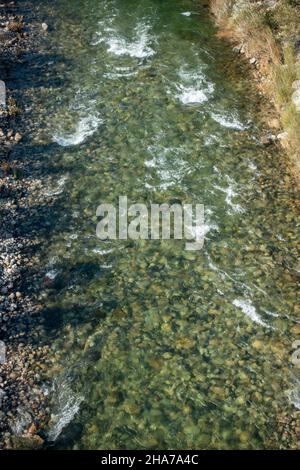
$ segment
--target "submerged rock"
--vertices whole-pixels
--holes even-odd
[[[13,436],[11,439],[12,447],[13,449],[24,450],[36,450],[40,449],[43,445],[44,441],[39,435],[25,435],[23,436]]]

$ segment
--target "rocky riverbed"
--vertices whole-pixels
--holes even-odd
[[[219,448],[299,448],[300,432],[296,367],[290,365],[291,345],[300,335],[295,297],[297,228],[294,195],[289,188],[289,176],[277,161],[276,139],[265,133],[256,113],[256,98],[241,59],[216,38],[208,17],[190,1],[175,8],[167,1],[157,9],[150,0],[142,2],[132,16],[129,2],[106,3],[84,2],[76,12],[70,10],[70,1],[32,2],[24,0],[0,5],[1,60],[0,77],[7,86],[7,108],[2,110],[0,125],[1,152],[0,181],[1,220],[0,331],[0,360],[1,448],[41,448],[55,440],[58,448]],[[135,201],[143,197],[153,200],[190,200],[191,195],[209,206],[206,247],[199,256],[184,252],[181,246],[153,244],[101,246],[95,236],[95,210],[98,203],[126,193]],[[53,17],[49,28],[40,6]],[[38,47],[48,34],[47,44]]]
[[[0,79],[6,83],[6,106],[0,109],[0,208],[1,214],[0,237],[0,336],[2,351],[0,370],[0,448],[40,448],[43,444],[43,427],[49,411],[47,407],[47,392],[42,388],[44,372],[47,367],[47,358],[48,346],[42,342],[42,305],[38,298],[39,292],[39,276],[38,276],[40,233],[43,228],[42,212],[45,201],[39,165],[28,152],[25,158],[20,158],[18,148],[26,137],[26,122],[29,111],[23,108],[21,99],[17,100],[16,95],[20,95],[14,88],[14,74],[18,67],[21,71],[30,54],[35,54],[40,32],[44,32],[42,26],[36,23],[34,18],[26,16],[26,5],[19,6],[16,2],[3,2],[0,6]]]

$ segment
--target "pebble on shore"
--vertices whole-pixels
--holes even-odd
[[[47,410],[47,397],[42,387],[44,365],[49,353],[47,345],[40,345],[42,327],[37,288],[32,285],[38,284],[33,274],[34,269],[38,262],[38,256],[35,252],[38,241],[38,228],[32,221],[36,216],[36,203],[44,205],[43,184],[40,175],[33,175],[34,170],[30,170],[30,178],[22,177],[25,162],[13,160],[14,147],[20,143],[23,137],[23,131],[20,127],[25,125],[25,118],[20,125],[14,118],[19,111],[14,98],[7,93],[5,82],[1,79],[0,84],[0,197],[3,210],[0,231],[0,357],[0,449],[38,449],[44,445],[43,428],[48,419]],[[27,52],[33,48],[34,35],[28,36],[24,33],[25,19],[17,15],[16,5],[7,4],[5,9],[0,8],[0,22],[7,27],[1,30],[1,61],[5,64],[16,63],[23,58],[19,50]],[[24,287],[24,279],[30,279],[29,287]]]

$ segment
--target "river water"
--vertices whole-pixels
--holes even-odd
[[[51,341],[53,370],[48,373],[51,381],[52,416],[47,437],[58,447],[81,449],[155,449],[200,448],[206,449],[263,448],[281,444],[277,420],[299,404],[295,367],[291,361],[295,336],[293,329],[297,323],[296,277],[299,272],[296,249],[299,228],[278,149],[263,146],[260,141],[263,131],[258,100],[248,69],[224,42],[218,39],[206,9],[200,1],[178,0],[54,0],[39,7],[50,26],[41,49],[48,63],[44,78],[34,76],[38,83],[30,97],[33,114],[31,141],[36,153],[51,169],[47,192],[59,201],[59,209],[53,214],[44,246],[44,269],[45,333]],[[132,203],[201,203],[205,205],[205,242],[202,251],[187,251],[183,240],[127,240],[101,241],[96,236],[96,207],[103,202],[115,204],[123,194]]]

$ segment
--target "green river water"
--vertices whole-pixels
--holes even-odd
[[[299,272],[296,249],[299,228],[278,149],[261,145],[262,126],[256,92],[247,67],[225,43],[218,39],[207,11],[199,1],[181,0],[56,0],[44,3],[41,9],[51,27],[42,47],[48,56],[48,85],[37,87],[31,97],[35,123],[31,138],[39,156],[51,165],[48,192],[57,198],[61,209],[51,222],[44,252],[44,276],[49,282],[45,289],[45,330],[50,339],[53,370],[49,374],[54,386],[50,389],[52,416],[47,437],[58,447],[81,449],[240,449],[259,449],[269,447],[274,440],[281,445],[277,419],[299,405],[296,369],[291,362],[293,335],[292,328],[298,321],[296,301],[296,277]],[[132,203],[203,203],[205,207],[205,242],[202,251],[186,251],[184,240],[127,240],[101,241],[96,236],[96,207],[103,202],[115,204],[123,194]]]

